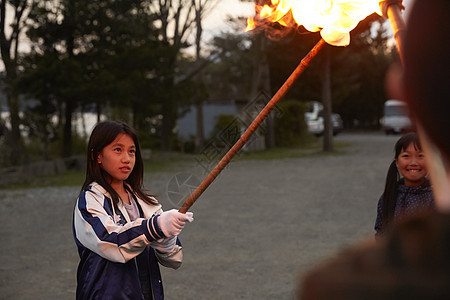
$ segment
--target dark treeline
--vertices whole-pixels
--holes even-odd
[[[191,0],[179,1],[177,6],[171,1],[129,0],[59,0],[11,1],[1,0],[1,51],[4,68],[1,78],[1,85],[7,107],[0,107],[9,111],[9,119],[0,119],[0,166],[17,165],[38,158],[67,157],[81,152],[85,145],[85,136],[78,136],[72,127],[75,114],[89,111],[112,119],[121,119],[133,125],[141,135],[144,147],[172,150],[177,148],[176,121],[182,108],[208,101],[249,101],[261,90],[271,95],[279,88],[301,59],[320,38],[317,34],[293,31],[279,41],[268,40],[263,34],[243,33],[244,20],[237,18],[230,21],[238,28],[234,33],[220,33],[202,50],[200,43],[202,29],[200,20],[206,12],[208,0]],[[389,36],[382,28],[376,32],[371,31],[373,22],[381,22],[380,18],[373,16],[362,22],[352,34],[351,46],[343,48],[331,47],[333,109],[342,115],[347,127],[360,126],[364,127],[377,126],[385,98],[383,85],[385,72],[395,57],[388,45]],[[320,54],[309,68],[294,85],[286,97],[300,101],[321,100]],[[195,54],[185,51],[190,46],[196,47]],[[26,42],[27,51],[19,51],[20,46]],[[10,4],[11,11],[6,9],[6,3]]]

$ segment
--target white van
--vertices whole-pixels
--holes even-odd
[[[387,100],[384,105],[384,112],[383,117],[381,121],[384,130],[386,134],[391,134],[407,132],[413,130],[413,125],[409,116],[408,106],[405,102],[397,100]]]

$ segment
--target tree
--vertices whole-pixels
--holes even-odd
[[[388,45],[389,36],[382,25],[378,26],[378,31],[374,31],[373,25],[383,22],[382,18],[374,14],[362,21],[351,33],[351,41],[348,47],[329,47],[331,73],[330,77],[331,83],[331,93],[333,97],[333,110],[341,114],[344,120],[346,127],[350,127],[355,121],[363,127],[376,126],[382,111],[382,104],[385,100],[384,87],[384,75],[393,58],[391,49]],[[320,38],[317,33],[309,33],[300,28],[285,35],[283,39],[272,43],[268,54],[271,73],[271,81],[274,87],[280,87],[301,59],[313,46]],[[287,93],[286,97],[298,99],[302,101],[318,100],[322,99],[321,90],[321,72],[324,55],[319,55],[311,63],[306,70]]]
[[[6,139],[6,144],[9,148],[9,152],[6,156],[6,160],[13,164],[19,164],[23,159],[25,154],[21,142],[19,108],[19,94],[15,86],[18,74],[19,60],[19,50],[21,34],[23,30],[29,4],[27,0],[16,0],[14,1],[0,0],[0,51],[5,70],[4,83],[10,116],[10,130],[6,125],[4,120],[0,120],[0,135],[3,133]],[[12,14],[11,22],[9,25],[6,18]]]
[[[165,61],[165,72],[159,76],[160,82],[160,89],[158,94],[155,94],[161,106],[161,111],[163,116],[161,132],[161,148],[164,150],[170,150],[172,146],[171,141],[172,131],[174,127],[178,112],[178,108],[183,99],[190,98],[185,96],[182,90],[182,86],[186,84],[186,80],[176,80],[180,76],[177,72],[177,67],[179,62],[181,51],[189,45],[188,40],[193,29],[196,26],[201,26],[201,18],[204,17],[207,5],[214,1],[208,0],[182,0],[178,1],[162,0],[152,1],[151,8],[156,17],[159,22],[159,28],[161,33],[159,38],[162,43],[170,46],[172,50],[168,52]],[[200,43],[202,31],[200,27],[197,29],[196,43]],[[178,81],[181,85],[177,84]]]
[[[331,62],[332,74],[332,78],[333,102],[335,111],[341,115],[347,128],[355,126],[363,128],[378,128],[379,124],[379,120],[382,116],[383,104],[386,99],[384,80],[385,75],[389,67],[396,58],[396,49],[389,45],[389,35],[383,25],[384,19],[376,15],[372,15],[361,23],[351,34],[351,43],[348,47],[342,48],[331,49],[333,58]]]
[[[154,19],[148,6],[149,2],[142,0],[116,1],[112,0],[90,1],[62,0],[58,2],[52,1],[35,1],[30,18],[30,28],[28,33],[33,44],[32,50],[27,59],[24,80],[30,83],[27,90],[32,96],[38,98],[43,103],[50,101],[55,103],[55,111],[61,109],[64,113],[60,119],[64,124],[62,156],[71,156],[72,128],[72,114],[76,109],[89,107],[94,103],[99,115],[108,107],[116,107],[114,117],[133,122],[137,130],[145,123],[145,119],[152,106],[148,104],[149,96],[153,86],[158,85],[157,74],[161,73],[161,63],[168,49],[157,40],[158,34],[153,25]]]
[[[85,1],[65,0],[57,2],[53,1],[44,0],[33,2],[30,13],[28,35],[33,44],[31,52],[27,59],[24,81],[28,80],[31,84],[27,92],[34,91],[32,95],[44,103],[52,101],[60,113],[59,123],[62,128],[62,144],[61,155],[66,158],[72,154],[72,114],[78,106],[82,98],[83,67],[80,58],[84,50],[84,30],[83,25],[87,22],[81,17],[86,8],[90,8]],[[41,86],[46,88],[38,88]]]
[[[323,56],[322,79],[322,101],[324,109],[323,110],[324,125],[323,144],[323,151],[333,151],[333,129],[331,121],[332,105],[332,100],[330,78],[330,72],[331,74],[330,65],[330,56],[329,45],[325,45],[322,51]]]
[[[202,54],[202,39],[203,27],[202,22],[203,16],[208,7],[205,7],[205,5],[210,5],[214,2],[210,1],[198,1],[192,0],[193,6],[194,4],[195,16],[196,31],[195,38],[195,62],[196,68],[200,68],[200,65],[203,64]],[[204,93],[201,92],[197,93],[197,98],[195,102],[196,110],[196,124],[197,132],[195,142],[195,150],[198,152],[202,150],[204,146],[204,142],[205,138],[204,134],[203,113]],[[204,82],[203,76],[201,72],[200,74],[196,76],[200,82]]]
[[[385,99],[383,82],[385,72],[392,60],[392,54],[388,45],[389,36],[384,30],[383,26],[379,26],[378,31],[374,31],[377,23],[381,23],[383,19],[375,14],[360,22],[356,29],[351,32],[351,44],[347,47],[327,47],[329,52],[330,88],[328,93],[333,95],[333,111],[341,113],[347,128],[356,120],[361,124],[374,124],[381,115],[382,103]],[[270,84],[274,90],[278,89],[285,81],[301,60],[320,39],[319,33],[311,33],[300,27],[295,29],[282,27],[276,24],[270,26],[273,31],[269,34],[273,39],[265,45],[270,77]],[[229,57],[223,57],[214,67],[219,69],[218,75],[223,74],[220,79],[214,81],[221,83],[214,86],[217,93],[227,90],[232,90],[231,84],[247,83],[248,78],[257,78],[243,71],[263,69],[264,60],[260,57],[252,68],[248,63],[257,56],[255,50],[257,44],[252,35],[244,40],[238,34],[215,38],[215,43],[219,49],[231,49]],[[307,69],[289,90],[285,97],[300,101],[323,100],[323,70],[326,60],[326,55],[321,53],[310,64]],[[247,45],[240,50],[239,43]]]
[[[248,101],[252,92],[250,88],[252,86],[253,72],[252,59],[254,55],[251,47],[252,43],[252,35],[247,33],[239,32],[227,33],[214,37],[212,42],[218,55],[214,62],[208,66],[206,82],[210,99],[222,101],[228,99],[232,99],[240,101]]]

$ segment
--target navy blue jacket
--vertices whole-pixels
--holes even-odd
[[[158,262],[175,269],[180,266],[182,258],[181,246],[177,238],[177,251],[171,256],[162,255],[151,247],[151,243],[156,243],[165,237],[157,221],[162,210],[160,205],[151,205],[139,199],[134,198],[138,205],[141,217],[131,222],[128,215],[121,203],[114,207],[111,197],[100,185],[93,183],[88,190],[81,193],[77,201],[74,212],[73,231],[74,236],[80,258],[77,274],[77,299],[128,299],[132,300],[141,299],[164,299],[163,287]]]

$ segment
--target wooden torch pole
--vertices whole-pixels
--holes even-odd
[[[245,144],[275,106],[279,100],[283,97],[295,81],[303,72],[312,60],[323,47],[326,43],[322,38],[301,61],[297,67],[292,73],[281,87],[249,126],[239,139],[225,155],[211,172],[207,176],[203,181],[185,201],[181,208],[178,211],[185,214],[188,210],[206,189],[226,166],[236,154]]]
[[[382,13],[383,17],[389,19],[397,47],[400,58],[403,63],[403,56],[404,42],[406,30],[406,26],[404,21],[401,15],[401,10],[403,7],[402,0],[389,0],[385,1],[380,1],[379,3]]]

